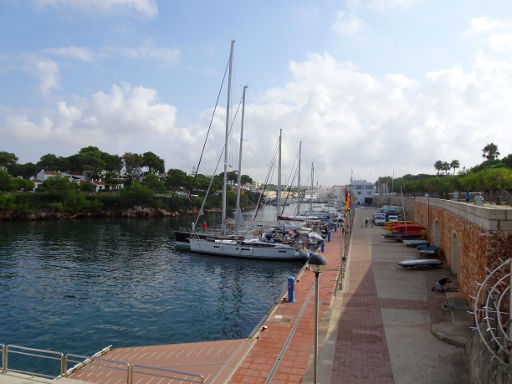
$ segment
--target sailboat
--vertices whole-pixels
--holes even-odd
[[[267,234],[266,237],[241,240],[237,238],[235,239],[206,238],[193,234],[189,240],[191,251],[210,254],[243,258],[282,260],[288,260],[307,259],[307,254],[300,246],[300,240],[296,233],[290,231],[280,234],[284,236],[279,239],[275,237],[276,232]],[[229,127],[229,96],[230,78],[228,78],[228,100],[226,116],[226,135],[224,151],[225,156],[222,219],[222,228],[224,234],[226,229],[226,212],[227,158]],[[240,208],[240,189],[241,161],[243,141],[243,126],[245,114],[245,96],[247,85],[243,87],[242,107],[242,122],[241,127],[238,176],[238,185],[236,215],[238,223],[241,215]],[[231,74],[231,58],[229,74]],[[232,42],[231,56],[233,51],[233,44]]]

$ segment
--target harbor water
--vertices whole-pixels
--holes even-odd
[[[108,345],[115,347],[183,343],[247,337],[286,290],[288,276],[297,274],[304,262],[263,261],[203,255],[174,247],[173,234],[175,230],[190,225],[193,217],[181,218],[107,219],[87,219],[60,221],[20,222],[2,222],[0,241],[0,306],[2,313],[2,326],[0,330],[0,343],[11,344],[77,354],[90,355]],[[219,215],[206,215],[205,219],[210,226],[219,223]]]

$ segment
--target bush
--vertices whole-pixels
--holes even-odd
[[[2,191],[0,191],[0,211],[10,211],[15,209],[16,207],[15,200],[14,196],[8,194]]]

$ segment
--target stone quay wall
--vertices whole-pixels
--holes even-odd
[[[442,249],[447,267],[456,274],[460,289],[468,301],[478,291],[475,282],[482,282],[488,274],[487,270],[492,270],[499,264],[498,257],[505,258],[512,257],[512,253],[507,257],[508,249],[498,249],[497,236],[509,236],[512,231],[512,209],[498,206],[486,206],[480,207],[462,202],[422,197],[416,197],[414,204],[414,217],[417,222],[427,227],[428,240]]]
[[[456,274],[460,292],[465,296],[467,302],[473,305],[474,301],[471,297],[476,296],[478,289],[476,282],[480,283],[484,281],[488,274],[505,260],[512,257],[512,208],[494,205],[487,205],[480,207],[463,202],[424,197],[404,198],[404,204],[405,208],[412,206],[413,216],[416,221],[427,228],[427,236],[430,243],[437,245],[441,248],[446,267]],[[476,331],[472,337],[467,348],[468,375],[472,384],[494,383],[498,384],[511,382],[512,374],[512,364],[505,365],[494,360]],[[385,201],[376,200],[374,204],[402,205],[400,197],[395,196]]]

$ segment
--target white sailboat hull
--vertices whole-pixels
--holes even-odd
[[[210,254],[242,258],[263,259],[286,260],[303,260],[307,258],[304,252],[286,244],[274,243],[261,244],[239,243],[232,241],[211,241],[194,238],[190,238],[190,247],[191,251]]]

